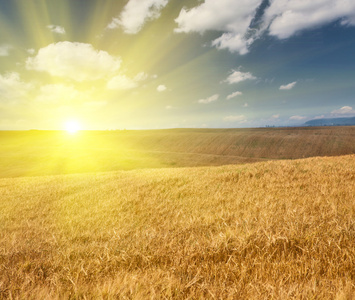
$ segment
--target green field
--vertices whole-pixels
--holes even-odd
[[[354,152],[354,127],[334,128],[309,128],[229,130],[188,130],[84,132],[77,136],[70,136],[60,132],[2,132],[0,194],[0,299],[329,299],[346,300],[355,298],[355,155],[339,155]],[[331,156],[289,160],[298,156],[310,156],[311,152]],[[320,146],[312,150],[306,148],[311,142]],[[227,165],[233,157],[242,164]]]

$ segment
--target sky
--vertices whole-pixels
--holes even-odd
[[[77,122],[83,130],[185,128],[229,128],[275,126],[298,126],[311,119],[355,116],[355,0],[123,0],[0,0],[0,130],[62,129],[68,121]]]

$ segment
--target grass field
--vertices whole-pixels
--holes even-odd
[[[5,299],[337,299],[355,299],[355,155],[310,158],[298,160],[269,161],[250,164],[213,167],[171,168],[0,179],[0,298]]]
[[[84,131],[74,135],[70,135],[65,132],[55,131],[6,131],[0,132],[0,177],[11,177],[58,174],[64,174],[126,170],[148,168],[159,168],[205,166],[247,163],[260,161],[280,159],[293,159],[318,156],[330,156],[355,154],[355,126],[347,127],[319,127],[283,128],[225,129],[181,129],[134,131],[125,130],[117,131]]]

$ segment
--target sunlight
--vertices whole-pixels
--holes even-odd
[[[80,125],[78,121],[74,120],[70,120],[65,123],[65,127],[66,131],[70,134],[76,134],[80,129]]]

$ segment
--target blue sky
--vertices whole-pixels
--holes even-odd
[[[351,0],[338,1],[332,0],[219,0],[192,1],[186,0],[131,0],[127,1],[107,0],[46,0],[20,0],[14,1],[0,0],[0,129],[61,129],[68,120],[75,120],[85,129],[140,129],[182,127],[256,127],[268,125],[283,126],[299,125],[311,119],[327,117],[349,117],[355,115],[355,2]]]

